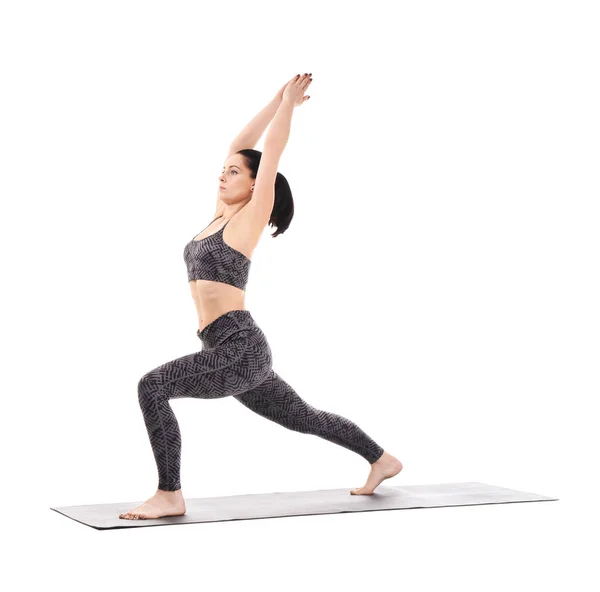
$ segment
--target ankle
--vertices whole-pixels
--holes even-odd
[[[181,497],[182,495],[182,489],[181,489],[174,491],[165,490],[157,489],[157,494],[166,497]]]
[[[382,455],[375,461],[374,465],[381,464],[385,462],[389,459],[390,455],[385,450]]]

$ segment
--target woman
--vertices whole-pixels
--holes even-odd
[[[180,460],[181,438],[177,421],[169,403],[169,399],[185,397],[213,399],[231,396],[253,411],[291,430],[318,436],[360,454],[372,465],[366,485],[350,493],[370,495],[383,480],[399,473],[402,468],[400,461],[385,451],[356,425],[344,417],[314,408],[303,400],[272,368],[272,355],[267,339],[244,305],[245,290],[253,252],[267,223],[277,225],[276,236],[286,230],[293,216],[293,201],[287,181],[277,170],[279,160],[288,140],[293,109],[309,99],[304,94],[312,80],[311,75],[296,76],[283,86],[267,107],[260,112],[233,142],[221,175],[215,219],[185,246],[184,259],[187,266],[189,283],[198,314],[199,326],[197,334],[202,343],[202,350],[164,364],[144,375],[138,385],[139,400],[159,474],[158,489],[155,495],[138,507],[120,515],[124,519],[148,519],[185,514],[186,508],[180,484]],[[255,145],[272,118],[263,153],[246,147]]]

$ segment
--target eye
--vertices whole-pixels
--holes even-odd
[[[234,171],[237,175],[237,171],[233,170],[230,172],[234,173]]]

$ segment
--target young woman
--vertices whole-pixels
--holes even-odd
[[[202,343],[201,351],[168,362],[145,374],[138,383],[138,397],[158,470],[158,488],[155,494],[141,505],[119,516],[124,519],[149,519],[186,514],[186,509],[180,482],[180,460],[181,438],[177,421],[169,403],[170,399],[185,397],[214,399],[231,396],[254,412],[291,430],[318,436],[363,456],[372,465],[366,485],[349,493],[370,495],[382,481],[399,473],[402,468],[400,461],[385,451],[354,423],[344,417],[312,407],[306,402],[273,370],[271,349],[264,334],[245,307],[245,291],[253,252],[267,223],[278,227],[273,238],[287,229],[293,216],[293,200],[287,180],[277,170],[279,160],[288,140],[293,110],[310,98],[304,94],[312,80],[311,74],[294,77],[282,87],[274,99],[248,125],[232,143],[221,175],[214,220],[185,246],[184,255],[190,288],[198,313],[199,327],[197,334]],[[262,154],[252,149],[272,119]]]

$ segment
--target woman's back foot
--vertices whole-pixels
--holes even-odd
[[[385,451],[380,459],[371,465],[371,469],[367,481],[364,486],[351,490],[351,495],[371,495],[380,483],[384,480],[399,474],[403,467],[402,463],[395,457]]]

